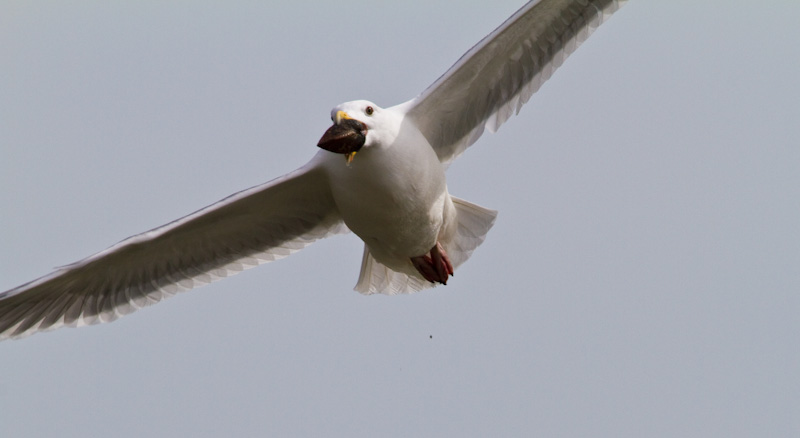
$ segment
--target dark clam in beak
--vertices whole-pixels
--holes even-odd
[[[318,147],[336,153],[343,154],[350,157],[360,150],[366,140],[365,136],[367,129],[366,125],[359,121],[349,118],[341,118],[338,122],[331,126],[324,134],[318,143]]]

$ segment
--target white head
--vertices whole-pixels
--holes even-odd
[[[389,145],[396,136],[400,124],[395,122],[392,112],[379,107],[373,103],[365,100],[358,100],[340,104],[331,110],[331,118],[334,123],[325,133],[318,143],[319,147],[335,153],[340,153],[345,155],[348,163],[352,161],[354,156],[361,148],[382,147]]]

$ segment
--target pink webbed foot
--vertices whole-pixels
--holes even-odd
[[[438,241],[428,254],[411,258],[412,264],[425,279],[433,283],[440,283],[446,285],[449,276],[454,275],[454,270],[452,265],[446,252]]]

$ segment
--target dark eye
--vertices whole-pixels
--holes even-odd
[[[371,106],[367,106],[365,110],[365,113],[369,116],[371,116],[374,112],[374,108]]]

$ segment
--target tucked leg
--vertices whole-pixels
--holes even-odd
[[[411,258],[411,262],[420,274],[427,280],[433,283],[437,282],[445,285],[449,277],[455,273],[452,265],[446,252],[438,241],[428,254]]]

